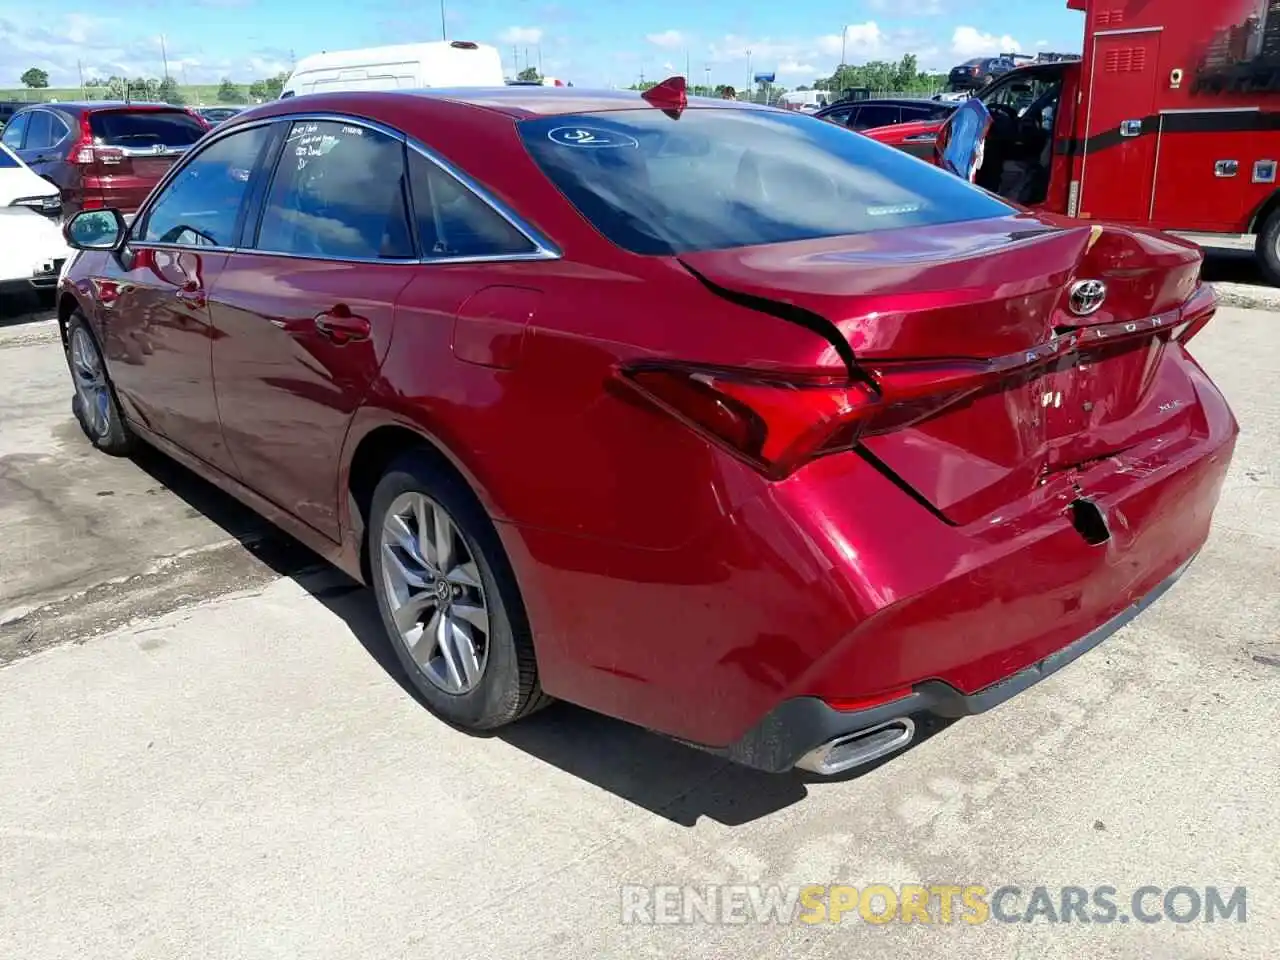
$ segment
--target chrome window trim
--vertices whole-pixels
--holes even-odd
[[[229,253],[236,252],[236,248],[223,246],[201,245],[186,245],[169,242],[149,241],[135,241],[131,240],[126,243],[130,248],[184,252],[217,253]]]
[[[408,147],[433,164],[444,173],[454,179],[489,207],[530,242],[534,249],[523,254],[501,254],[478,256],[426,257],[420,258],[423,263],[522,261],[554,259],[560,259],[562,254],[554,244],[511,208],[464,172],[420,142],[406,138]]]
[[[412,149],[475,195],[532,244],[534,249],[525,253],[463,256],[392,258],[364,258],[329,256],[263,250],[253,247],[190,246],[133,240],[131,224],[128,245],[149,248],[204,252],[247,253],[268,256],[339,263],[407,265],[459,264],[525,262],[562,259],[563,254],[553,242],[502,201],[460,169],[417,140],[394,128],[368,118],[328,112],[282,114],[216,128],[191,147],[181,161],[175,163],[153,190],[152,197],[158,198],[177,174],[199,158],[200,154],[225,138],[250,129],[282,122],[291,125],[296,122],[333,122],[364,127],[389,137]],[[153,200],[139,210],[134,222],[141,223],[155,205]]]

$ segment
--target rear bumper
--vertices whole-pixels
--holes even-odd
[[[794,768],[801,759],[821,745],[838,738],[851,736],[894,720],[930,715],[948,720],[987,712],[1059,671],[1105,641],[1164,595],[1180,578],[1193,561],[1189,560],[1150,592],[1105,623],[1047,657],[979,691],[966,695],[944,682],[935,680],[917,684],[909,695],[868,709],[855,711],[838,711],[817,697],[798,697],[783,702],[736,742],[725,748],[703,748],[741,764],[769,772],[782,773]]]
[[[1100,463],[1077,476],[1062,475],[998,515],[955,526],[941,521],[896,481],[854,453],[826,457],[781,483],[767,484],[730,465],[709,482],[723,511],[701,519],[677,550],[654,550],[509,523],[497,524],[520,585],[537,646],[540,678],[549,694],[769,769],[791,760],[799,747],[837,723],[856,731],[882,714],[854,715],[827,706],[861,700],[879,704],[893,691],[911,691],[912,702],[895,704],[893,710],[955,715],[986,709],[1063,665],[1103,639],[1157,596],[1204,545],[1239,430],[1222,395],[1189,358],[1183,365],[1195,397],[1186,429]],[[1071,519],[1070,504],[1086,497],[1108,518],[1111,536],[1104,544],[1090,543]],[[620,481],[620,495],[638,502],[652,493],[642,481],[633,489]]]

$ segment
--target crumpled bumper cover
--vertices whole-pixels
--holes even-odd
[[[857,733],[896,718],[927,714],[942,718],[956,718],[985,712],[1008,700],[1073,662],[1120,630],[1168,591],[1180,578],[1194,560],[1194,556],[1142,598],[1084,636],[1039,661],[979,691],[966,695],[944,682],[933,680],[917,684],[910,695],[861,711],[839,711],[817,697],[798,697],[784,701],[737,741],[725,748],[699,747],[747,766],[773,773],[789,772],[808,752],[834,738]]]

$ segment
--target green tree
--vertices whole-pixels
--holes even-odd
[[[167,76],[156,85],[155,99],[179,106],[185,102],[176,80],[170,76]]]
[[[106,99],[111,100],[122,100],[126,99],[128,82],[125,78],[113,75],[108,80],[106,84]]]
[[[217,98],[219,102],[232,104],[241,103],[244,99],[242,88],[232,83],[228,78],[224,78],[221,83],[217,92]]]
[[[32,89],[43,89],[49,87],[49,81],[47,72],[37,67],[31,67],[21,75],[20,82],[26,87]]]
[[[518,73],[517,80],[526,82],[539,81],[542,79],[538,71],[535,67],[527,67]]]
[[[256,101],[266,101],[278,99],[288,79],[289,74],[283,72],[272,77],[254,81],[249,88],[249,97]]]

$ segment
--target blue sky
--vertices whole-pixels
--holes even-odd
[[[843,37],[849,63],[917,53],[923,66],[945,68],[972,56],[1009,50],[1080,50],[1083,14],[1066,10],[1066,0],[848,0],[842,3],[747,3],[722,0],[653,0],[626,4],[602,0],[445,0],[449,37],[498,44],[508,67],[541,61],[544,72],[584,86],[624,85],[685,70],[686,52],[693,77],[742,86],[748,79],[747,50],[754,70],[778,72],[778,81],[792,87],[830,73],[839,61]],[[38,4],[0,0],[0,86],[16,85],[24,69],[38,65],[50,73],[52,86],[78,84],[77,59],[88,74],[161,74],[160,34],[164,35],[171,73],[181,82],[214,82],[226,76],[242,82],[288,68],[290,56],[366,45],[440,38],[439,0],[184,0],[116,0],[110,4],[55,0]]]

